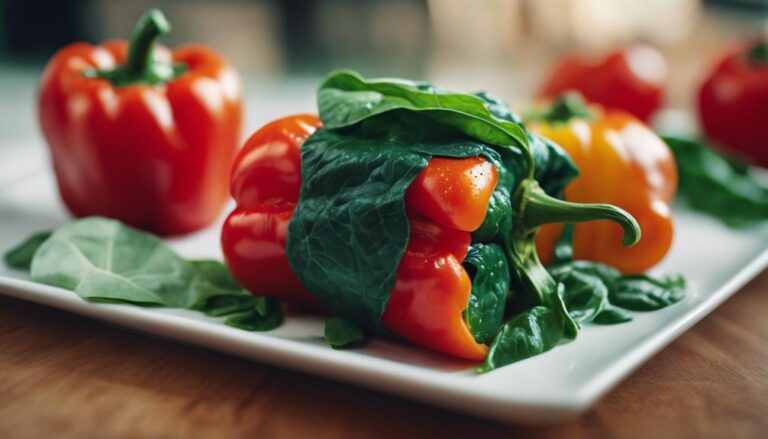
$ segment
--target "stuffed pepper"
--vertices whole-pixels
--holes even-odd
[[[622,209],[606,204],[576,204],[555,198],[579,172],[559,146],[529,133],[505,104],[487,93],[469,94],[452,93],[424,83],[395,80],[366,80],[351,72],[335,72],[323,82],[318,93],[319,115],[294,115],[269,123],[251,136],[235,160],[230,189],[237,205],[222,227],[222,243],[226,264],[243,286],[258,295],[269,295],[311,308],[325,309],[372,332],[388,332],[439,352],[485,363],[488,369],[539,353],[577,335],[578,327],[566,310],[557,284],[538,260],[535,244],[536,233],[541,224],[609,220],[621,225],[624,245],[632,245],[641,237],[637,222]],[[538,342],[514,350],[515,333],[543,336]]]

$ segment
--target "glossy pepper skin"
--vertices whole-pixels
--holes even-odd
[[[701,124],[708,137],[758,165],[768,168],[768,80],[768,41],[759,41],[738,48],[724,56],[714,67],[701,86],[698,95],[698,107]]]
[[[39,122],[50,149],[60,195],[68,208],[76,216],[100,215],[115,218],[131,225],[163,235],[186,233],[208,225],[217,217],[227,200],[227,177],[238,146],[242,116],[241,85],[236,71],[218,54],[200,45],[188,45],[172,51],[155,45],[156,38],[170,29],[160,11],[151,10],[139,21],[130,48],[127,41],[111,41],[98,46],[82,43],[73,44],[62,49],[49,61],[42,78],[39,97]]]
[[[627,113],[609,110],[604,112],[590,107],[588,117],[568,117],[554,121],[537,120],[529,123],[529,129],[555,142],[565,149],[580,169],[580,174],[565,190],[565,199],[572,202],[609,203],[628,211],[638,222],[643,233],[639,242],[631,248],[620,245],[621,229],[617,225],[603,221],[575,225],[574,256],[578,259],[585,259],[606,263],[625,273],[642,273],[660,262],[671,247],[674,229],[670,206],[677,187],[677,170],[673,156],[667,145],[646,125]],[[544,264],[552,260],[554,244],[560,235],[562,225],[548,225],[542,227],[537,238],[537,249]],[[573,97],[568,96],[553,105],[553,113],[558,113],[557,107]],[[561,115],[569,111],[560,111]]]
[[[475,341],[463,317],[471,292],[471,279],[462,265],[470,244],[470,232],[478,228],[484,220],[489,200],[498,180],[496,169],[484,159],[475,157],[464,159],[434,158],[415,180],[405,196],[411,229],[408,245],[397,272],[397,279],[382,320],[386,329],[415,343],[452,355],[473,360],[482,360],[487,355],[487,347]],[[232,172],[231,190],[238,207],[227,218],[222,230],[222,246],[225,260],[232,273],[245,288],[257,295],[266,294],[309,308],[322,308],[321,304],[302,285],[290,268],[285,250],[288,223],[295,209],[301,182],[301,145],[322,124],[314,115],[295,115],[274,121],[264,126],[250,137],[236,159]]]
[[[604,58],[596,61],[589,60],[575,55],[565,57],[555,64],[536,95],[541,99],[550,99],[569,91],[578,91],[589,101],[610,108],[624,110],[647,122],[662,104],[667,76],[667,66],[664,57],[654,48],[643,45],[634,45],[611,53]]]

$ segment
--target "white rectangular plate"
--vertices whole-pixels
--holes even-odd
[[[673,250],[657,271],[685,274],[690,284],[689,296],[682,302],[658,312],[636,313],[633,322],[614,326],[586,325],[577,339],[540,356],[482,375],[474,374],[472,365],[393,340],[372,340],[359,350],[337,351],[328,348],[322,340],[322,317],[288,316],[285,326],[268,333],[253,333],[227,327],[221,321],[190,311],[88,303],[69,291],[29,282],[24,274],[0,267],[0,293],[81,314],[161,336],[279,366],[324,376],[464,412],[504,421],[531,422],[551,422],[573,416],[585,410],[632,371],[716,307],[768,264],[768,226],[736,231],[727,229],[714,220],[676,208],[676,235]],[[39,154],[0,158],[0,254],[33,232],[52,228],[69,220],[56,194],[54,183],[44,159]],[[192,236],[171,241],[172,246],[187,257],[220,257],[217,225]]]

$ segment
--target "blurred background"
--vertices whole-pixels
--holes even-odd
[[[481,0],[159,0],[0,0],[0,141],[36,131],[35,87],[47,59],[63,45],[76,41],[98,42],[107,39],[128,37],[137,18],[147,7],[161,7],[175,29],[164,43],[201,42],[216,48],[238,67],[246,85],[249,131],[265,121],[266,115],[313,109],[313,91],[318,79],[332,69],[342,67],[355,69],[366,75],[428,79],[444,87],[470,91],[481,87],[517,103],[531,98],[543,74],[557,57],[569,52],[598,55],[628,42],[652,43],[666,55],[671,73],[666,105],[684,110],[692,105],[693,84],[705,74],[705,66],[731,44],[768,31],[768,0]]]

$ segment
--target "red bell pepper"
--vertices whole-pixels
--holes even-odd
[[[768,89],[768,41],[759,41],[748,45],[744,45],[729,53],[717,63],[701,86],[698,97],[698,107],[701,124],[708,137],[758,165],[768,168]]]
[[[610,108],[624,110],[647,122],[662,104],[667,74],[667,66],[664,57],[654,48],[642,45],[636,45],[619,50],[596,62],[592,62],[578,56],[569,56],[562,59],[553,67],[537,94],[539,98],[552,99],[568,91],[578,91],[589,101]]]
[[[498,179],[497,170],[485,159],[475,157],[464,159],[434,158],[415,180],[406,194],[411,230],[408,246],[399,266],[396,283],[382,319],[386,329],[413,342],[456,356],[480,361],[487,355],[487,347],[475,341],[462,315],[467,306],[472,288],[470,277],[462,265],[470,244],[470,232],[478,228],[484,220],[490,198]],[[291,270],[285,251],[287,227],[297,203],[301,181],[300,150],[302,144],[320,125],[319,118],[311,115],[296,115],[277,120],[261,128],[248,140],[236,159],[232,172],[231,189],[238,206],[226,220],[222,232],[222,246],[225,260],[233,275],[245,288],[257,295],[266,294],[301,305],[318,308],[319,303],[301,284]]]
[[[189,45],[173,51],[155,45],[158,37],[169,32],[170,26],[158,10],[150,10],[138,21],[130,45],[124,41],[111,41],[99,46],[79,42],[63,48],[49,61],[42,78],[39,101],[39,117],[42,130],[51,152],[60,194],[67,207],[76,216],[100,215],[112,217],[134,226],[161,234],[185,233],[205,226],[215,219],[227,200],[227,177],[238,146],[242,116],[241,86],[237,73],[220,55],[200,45]]]

